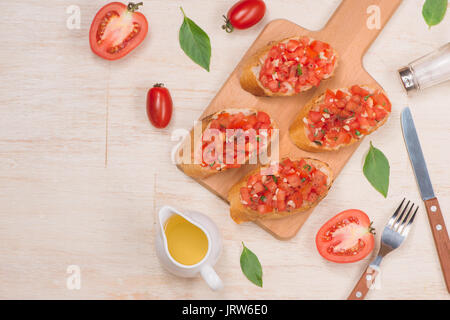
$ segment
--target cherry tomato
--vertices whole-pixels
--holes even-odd
[[[148,23],[144,15],[136,11],[143,4],[142,2],[135,4],[130,2],[127,7],[124,3],[113,2],[106,5],[99,10],[92,22],[89,35],[91,49],[94,53],[103,58],[109,60],[116,60],[125,56],[138,46],[146,37],[148,30]]]
[[[251,27],[259,22],[263,18],[265,14],[266,8],[264,1],[260,0],[241,0],[232,6],[225,18],[225,24],[221,27],[229,33],[235,29],[233,28],[242,29],[246,29]]]
[[[169,90],[162,85],[164,84],[155,84],[154,87],[149,90],[147,96],[147,115],[151,123],[157,128],[165,128],[169,123],[171,119],[173,107],[173,102]]]
[[[316,236],[316,245],[319,252],[324,258],[330,261],[338,263],[349,263],[359,261],[368,255],[374,249],[374,241],[373,230],[369,217],[362,211],[355,209],[351,209],[342,212],[329,220],[321,227]]]

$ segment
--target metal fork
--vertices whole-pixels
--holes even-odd
[[[372,261],[363,274],[355,287],[349,296],[347,300],[363,300],[374,283],[376,277],[380,270],[380,264],[383,258],[392,251],[400,246],[407,236],[414,220],[419,207],[414,210],[415,205],[408,200],[406,205],[402,211],[402,207],[406,199],[403,199],[400,205],[390,219],[383,231],[381,239],[381,246],[376,258]],[[411,215],[413,211],[415,212]]]

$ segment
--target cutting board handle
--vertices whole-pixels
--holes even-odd
[[[384,27],[403,0],[343,0],[338,8],[325,26],[324,30],[329,29],[333,31],[329,34],[336,35],[336,39],[328,39],[335,47],[341,56],[345,50],[358,51],[358,55],[362,57],[372,43]]]

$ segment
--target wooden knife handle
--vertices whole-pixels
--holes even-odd
[[[450,242],[444,219],[437,198],[433,198],[425,201],[425,204],[431,228],[433,235],[439,258],[442,270],[447,288],[447,289],[450,294]]]
[[[348,296],[347,300],[363,300],[374,283],[378,272],[374,267],[368,266],[353,290],[349,296]]]

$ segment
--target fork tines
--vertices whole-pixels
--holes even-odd
[[[415,204],[408,201],[402,211],[402,207],[406,199],[404,198],[399,206],[396,210],[393,215],[390,219],[387,226],[394,231],[397,232],[403,236],[406,237],[410,229],[410,227],[414,220],[419,207],[417,205],[415,209]],[[414,212],[410,218],[410,215],[413,210]],[[401,210],[401,214],[399,214]]]

